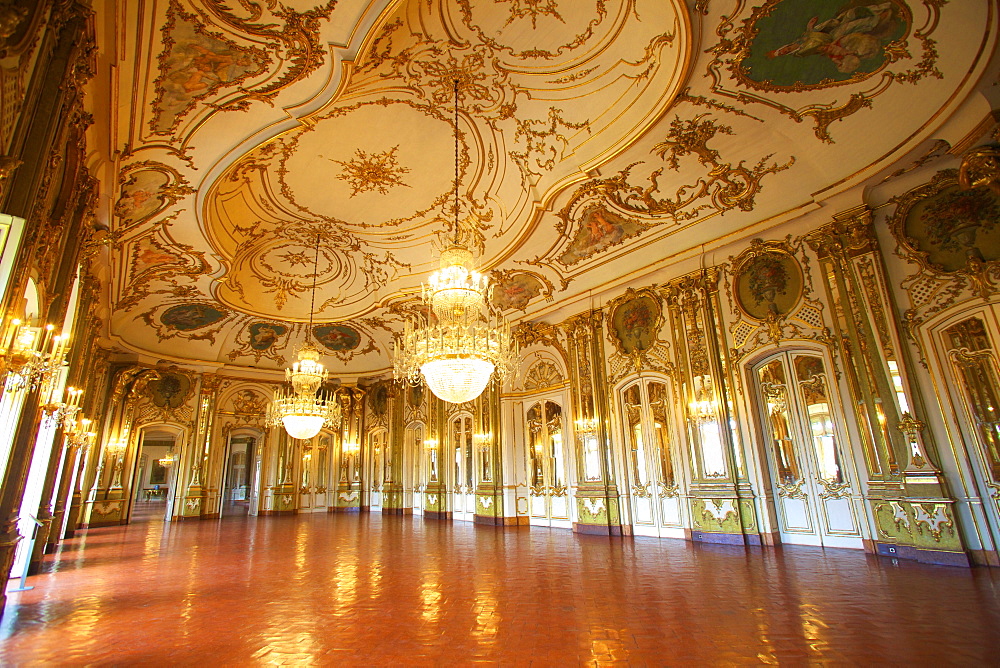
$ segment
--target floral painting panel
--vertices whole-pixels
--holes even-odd
[[[205,304],[184,304],[168,308],[160,317],[160,322],[170,328],[180,331],[192,331],[215,323],[226,317],[226,312],[213,306]]]
[[[557,258],[560,263],[567,266],[573,265],[625,240],[638,235],[648,227],[640,222],[623,217],[609,211],[603,206],[588,208],[581,217],[581,223],[569,247]]]
[[[919,201],[908,211],[903,226],[904,232],[915,248],[927,254],[928,261],[934,268],[946,272],[954,272],[965,268],[971,260],[983,262],[1000,260],[1000,198],[987,189],[979,188],[963,191],[957,185],[945,189],[933,196]]]
[[[324,325],[313,328],[313,333],[317,340],[328,349],[335,352],[352,350],[360,344],[361,337],[360,333],[353,329],[344,325]]]
[[[735,282],[736,299],[740,308],[751,317],[760,320],[766,320],[771,317],[788,315],[801,299],[803,288],[803,277],[797,262],[788,254],[777,252],[767,252],[753,258],[741,268]]]
[[[780,88],[820,87],[854,79],[861,79],[881,69],[888,62],[887,45],[902,38],[907,31],[910,13],[905,3],[899,0],[877,2],[870,0],[772,0],[770,12],[760,18],[752,28],[755,33],[749,48],[749,53],[738,65],[743,76],[752,81]]]
[[[612,330],[622,349],[627,355],[650,349],[656,339],[656,328],[660,320],[661,314],[660,306],[653,298],[646,296],[631,299],[617,307],[612,314]]]
[[[178,408],[187,397],[191,387],[191,381],[186,375],[172,373],[163,375],[160,379],[151,382],[148,386],[151,400],[157,407],[171,409]]]

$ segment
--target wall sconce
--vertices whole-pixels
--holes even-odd
[[[65,400],[60,402],[50,401],[40,407],[43,413],[46,418],[55,422],[61,422],[65,431],[72,430],[76,422],[76,416],[80,409],[80,405],[82,398],[83,390],[72,387],[67,387],[65,393]]]
[[[432,451],[437,450],[438,446],[438,439],[427,439],[423,442],[426,449]]]
[[[575,421],[575,426],[576,430],[580,435],[587,436],[596,436],[598,429],[598,420],[594,417],[589,418],[583,418]]]
[[[696,376],[694,379],[693,398],[689,403],[688,410],[690,419],[698,423],[710,422],[716,418],[716,405],[711,376]]]
[[[342,448],[342,452],[346,455],[356,455],[360,450],[360,444],[355,441],[348,441],[343,443]]]
[[[492,444],[493,437],[491,432],[486,432],[484,433],[477,433],[473,435],[473,441],[481,452],[488,452]]]
[[[119,440],[108,442],[106,446],[107,451],[114,457],[117,457],[124,453],[127,448],[127,441],[119,439]]]
[[[66,427],[66,438],[67,444],[71,447],[78,447],[86,450],[91,446],[96,434],[88,429],[92,421],[86,418],[81,419],[73,422],[70,426]]]
[[[2,337],[3,343],[0,360],[7,379],[7,389],[13,391],[36,387],[51,380],[56,369],[63,365],[68,346],[68,336],[51,336],[55,328],[51,323],[40,329],[23,326],[19,319],[14,319]]]

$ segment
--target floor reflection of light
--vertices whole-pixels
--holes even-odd
[[[476,592],[476,608],[477,612],[474,632],[477,644],[481,647],[487,647],[492,648],[496,646],[498,629],[501,621],[501,615],[498,608],[498,603],[494,588],[491,584]]]
[[[98,627],[102,622],[102,595],[74,599],[74,603],[77,607],[66,616],[64,623],[60,625],[60,630],[67,645],[85,651],[102,641],[97,631]]]
[[[201,581],[199,577],[200,560],[200,546],[195,544],[190,547],[186,591],[182,600],[179,628],[182,637],[186,640],[192,635],[192,630],[196,636],[198,632],[197,626],[192,629],[193,613],[198,593],[201,587]]]
[[[296,574],[294,579],[300,582],[304,581],[306,577],[306,564],[308,537],[307,525],[303,524],[297,528],[295,540],[295,568]]]
[[[431,574],[426,574],[425,579],[420,588],[420,604],[421,616],[424,622],[433,623],[440,621],[441,604],[443,596],[440,590],[440,583],[438,579]]]

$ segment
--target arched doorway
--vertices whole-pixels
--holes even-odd
[[[181,456],[182,429],[168,425],[146,425],[140,430],[139,447],[129,488],[133,490],[129,515],[129,522],[138,522],[170,519],[170,507],[174,494],[174,483]]]

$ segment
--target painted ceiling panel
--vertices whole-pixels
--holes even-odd
[[[969,96],[995,47],[995,3],[983,1],[707,0],[689,5],[679,0],[342,0],[338,3],[160,0],[120,4],[119,22],[144,29],[123,31],[116,94],[119,105],[119,180],[111,227],[115,253],[112,336],[124,348],[156,358],[278,370],[305,338],[310,312],[324,353],[339,360],[334,372],[346,377],[378,375],[391,367],[388,352],[451,230],[454,213],[453,81],[459,86],[459,235],[477,249],[480,266],[495,275],[494,303],[514,319],[538,318],[555,304],[607,287],[620,277],[858,185],[928,139]],[[315,305],[310,296],[316,239],[320,241]]]

